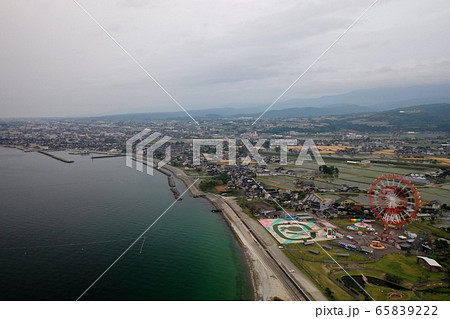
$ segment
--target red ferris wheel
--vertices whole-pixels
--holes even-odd
[[[411,182],[402,176],[390,174],[386,174],[377,178],[372,184],[369,191],[369,203],[373,211],[384,223],[386,228],[390,225],[394,225],[401,229],[403,225],[413,220],[418,212],[420,204],[420,199],[417,191]]]

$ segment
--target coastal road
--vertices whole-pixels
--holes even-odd
[[[220,197],[233,211],[247,230],[251,233],[253,238],[256,240],[263,250],[266,263],[290,292],[294,300],[316,300],[325,301],[327,299],[319,289],[313,284],[309,278],[298,270],[297,268],[279,248],[277,243],[273,237],[263,228],[263,226],[243,212],[241,208],[233,198]],[[290,271],[294,269],[294,273]]]
[[[275,280],[278,285],[278,293],[277,297],[287,300],[327,300],[323,295],[303,274],[299,273],[296,268],[278,247],[272,238],[265,231],[261,225],[246,215],[233,199],[223,197],[209,193],[205,196],[218,208],[221,209],[224,215],[228,220],[240,239],[248,250],[250,255],[254,258],[254,266],[262,266],[257,273],[260,277],[266,278],[259,278],[258,286],[271,285],[260,281],[269,280]],[[296,270],[291,273],[292,268]],[[265,276],[260,274],[265,272]],[[265,289],[260,287],[260,291]],[[259,296],[264,300],[264,296]],[[258,292],[261,295],[265,293]]]
[[[270,300],[276,297],[285,300],[309,300],[289,280],[274,260],[273,260],[265,249],[258,241],[236,213],[222,197],[209,193],[205,196],[213,203],[216,208],[220,209],[241,242],[243,246],[247,251],[247,255],[251,259],[252,273],[256,290],[258,294],[258,299],[263,300]]]
[[[205,193],[201,191],[195,185],[189,189],[191,193],[194,197],[206,197],[216,208],[221,210],[247,251],[249,256],[253,259],[253,267],[252,271],[256,273],[258,278],[252,278],[258,281],[255,285],[260,299],[267,300],[276,297],[286,300],[328,300],[321,291],[302,273],[297,268],[278,247],[278,245],[274,238],[263,228],[263,226],[243,212],[241,208],[234,199],[224,197],[210,193]],[[175,176],[183,181],[187,187],[193,183],[193,178],[186,175],[186,173],[178,168],[167,165],[164,167],[172,172]]]

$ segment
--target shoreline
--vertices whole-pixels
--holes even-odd
[[[289,274],[289,269],[293,269],[294,265],[287,265],[283,258],[287,259],[282,252],[278,251],[274,254],[270,250],[274,244],[277,251],[279,246],[274,243],[272,238],[267,239],[257,233],[261,231],[265,235],[265,230],[259,224],[253,225],[256,221],[252,220],[249,224],[250,217],[245,214],[233,198],[224,198],[218,195],[201,191],[194,182],[195,178],[186,174],[182,169],[167,164],[157,171],[168,176],[169,186],[173,193],[173,188],[174,181],[171,181],[169,177],[175,177],[184,183],[193,197],[205,197],[217,211],[220,211],[225,221],[226,221],[243,250],[250,275],[250,280],[253,292],[253,300],[311,300],[308,295],[302,289],[299,284],[301,280],[294,280],[293,277],[298,277],[300,274]],[[327,298],[315,295],[312,300],[326,300]],[[14,146],[11,148],[26,151]],[[277,253],[283,254],[282,259]]]
[[[161,168],[153,168],[168,178],[168,185],[174,196],[178,198],[180,195],[177,189],[174,178],[176,178],[183,182],[183,183],[187,188],[193,183],[195,179],[193,179],[177,168],[167,165]],[[249,268],[251,287],[251,300],[258,300],[257,286],[256,281],[254,268],[245,249],[244,250],[244,255],[246,263]],[[206,194],[199,190],[196,185],[192,185],[189,190],[194,198],[201,197],[207,197]],[[229,219],[223,214],[222,215],[231,229],[234,236],[238,241],[240,247],[244,248],[245,247],[240,237],[236,233]],[[55,156],[47,152],[35,151],[66,163],[73,163],[74,161]],[[17,147],[19,146],[0,145],[0,147],[15,149],[26,153],[30,151],[25,148]],[[119,157],[117,156],[106,156],[100,158]],[[208,199],[209,202],[215,207],[214,202]],[[138,159],[134,158],[132,159],[135,161]]]
[[[269,295],[262,289],[262,285],[260,281],[261,276],[258,272],[258,268],[248,249],[245,244],[245,240],[243,236],[235,226],[229,215],[225,213],[222,206],[218,201],[213,199],[213,194],[203,192],[196,186],[194,178],[188,175],[182,170],[166,163],[164,166],[155,170],[169,177],[169,186],[172,191],[176,186],[172,187],[170,184],[170,177],[176,178],[182,182],[189,191],[193,198],[197,198],[202,197],[208,200],[208,201],[215,209],[219,211],[231,230],[234,236],[243,250],[245,259],[249,270],[252,289],[253,301],[264,300],[263,297]],[[223,200],[222,204],[226,204]],[[138,159],[134,158],[135,162]]]
[[[273,300],[277,298],[283,300],[328,300],[318,290],[314,285],[312,294],[305,293],[298,283],[298,276],[296,279],[286,270],[294,267],[291,263],[287,269],[285,259],[281,262],[269,250],[266,243],[256,234],[242,217],[243,211],[239,212],[237,208],[237,203],[232,199],[225,199],[218,195],[211,193],[202,192],[194,183],[195,179],[187,174],[179,168],[167,164],[163,167],[184,183],[186,187],[192,185],[189,190],[193,197],[205,197],[216,209],[220,211],[223,217],[230,227],[239,243],[243,249],[250,272],[254,293],[255,300]],[[304,275],[300,275],[301,279],[305,279]],[[229,203],[228,201],[232,201],[235,205]],[[277,250],[278,245],[274,244]]]
[[[192,186],[189,190],[191,194],[194,198],[205,197],[212,206],[217,210],[219,210],[224,219],[227,223],[231,230],[234,236],[243,250],[245,258],[250,274],[250,280],[252,285],[253,295],[253,300],[256,301],[261,300],[264,294],[261,290],[260,280],[256,269],[254,260],[251,257],[246,247],[242,237],[237,230],[227,214],[225,214],[221,208],[208,194],[201,191],[194,182],[196,180],[189,176],[183,171],[176,167],[167,164],[163,167],[168,171],[171,172],[174,176],[183,182],[186,187]]]

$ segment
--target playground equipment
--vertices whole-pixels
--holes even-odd
[[[386,246],[380,242],[378,241],[373,241],[368,245],[372,248],[377,250],[381,250],[386,249]]]
[[[369,191],[369,203],[375,215],[379,217],[384,224],[383,240],[391,241],[391,237],[388,230],[388,227],[400,229],[404,229],[404,225],[415,218],[419,210],[420,200],[418,193],[412,183],[402,176],[390,174],[386,174],[377,178],[372,184]]]
[[[362,219],[350,218],[349,220],[350,222],[354,222],[357,227],[357,224],[362,224],[367,225],[373,222],[375,220]]]
[[[399,293],[395,290],[392,291],[387,294],[388,298],[388,299],[397,298],[403,298],[404,296],[403,294]]]

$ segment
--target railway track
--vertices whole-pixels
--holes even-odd
[[[266,258],[264,260],[266,264],[273,272],[283,285],[290,294],[294,300],[305,300],[309,301],[313,299],[305,291],[292,276],[287,269],[284,268],[277,260],[257,233],[253,231],[253,230],[237,211],[225,200],[222,200],[223,203],[228,206],[231,210],[244,226],[254,239],[258,249],[262,249]]]

